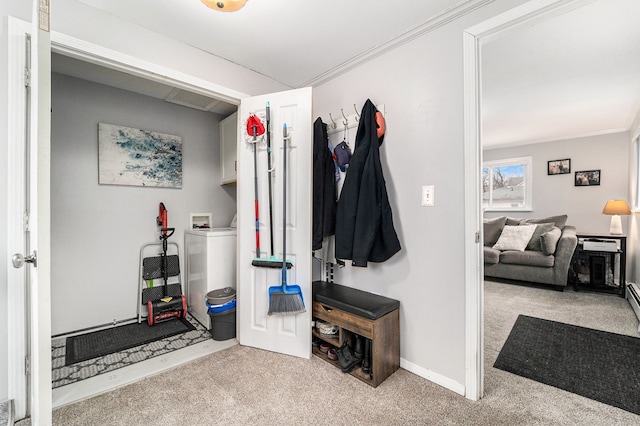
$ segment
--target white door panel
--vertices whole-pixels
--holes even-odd
[[[296,356],[308,358],[311,353],[311,274],[312,133],[311,88],[289,91],[243,99],[239,110],[238,173],[238,305],[239,339],[241,344]],[[251,112],[256,114],[266,126],[265,114],[266,102],[270,102],[272,162],[275,168],[275,176],[272,182],[273,202],[272,207],[274,236],[270,235],[267,153],[266,136],[257,143],[259,212],[260,258],[267,258],[274,254],[276,258],[282,259],[283,219],[282,213],[283,205],[282,190],[283,168],[283,124],[287,124],[290,141],[287,145],[287,258],[295,265],[288,271],[287,283],[301,286],[306,312],[288,316],[267,316],[269,302],[268,287],[281,286],[281,269],[256,267],[251,264],[256,255],[254,194],[254,173],[253,144],[247,142],[246,122]],[[270,253],[270,240],[274,238],[274,253]]]

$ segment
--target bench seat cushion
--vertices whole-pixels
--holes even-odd
[[[362,317],[374,320],[379,318],[399,308],[400,302],[397,300],[338,284],[321,281],[314,281],[312,289],[313,296],[313,300],[330,305],[336,308],[353,314]]]

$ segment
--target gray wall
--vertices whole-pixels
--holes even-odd
[[[136,313],[140,245],[158,240],[159,232],[155,221],[160,201],[168,208],[169,226],[177,228],[170,240],[183,246],[183,231],[188,227],[189,213],[212,212],[212,226],[228,226],[236,210],[236,187],[219,185],[219,123],[221,116],[180,106],[156,99],[54,73],[52,83],[52,218],[52,334],[57,334],[134,317]],[[98,185],[98,152],[97,127],[99,122],[114,124],[182,136],[183,147],[183,187],[179,189],[105,185]]]
[[[395,298],[401,301],[401,355],[403,366],[452,388],[459,388],[465,384],[465,253],[464,232],[463,53],[462,34],[465,29],[523,2],[519,1],[499,1],[485,6],[463,17],[438,28],[314,89],[314,116],[320,116],[329,124],[329,112],[337,120],[340,116],[340,109],[351,112],[355,102],[360,109],[368,97],[376,104],[385,104],[387,132],[381,150],[381,158],[396,229],[403,249],[387,262],[363,268],[346,267],[335,271],[335,282]],[[421,185],[435,185],[435,207],[421,207]]]
[[[600,233],[608,233],[611,217],[600,213],[609,199],[624,199],[631,203],[628,197],[629,189],[629,131],[611,134],[586,137],[506,148],[485,150],[483,153],[485,161],[528,156],[532,157],[533,165],[532,212],[486,212],[485,217],[509,216],[522,217],[543,217],[560,214],[568,214],[567,224],[575,226],[579,232]],[[600,186],[578,187],[574,186],[574,171],[601,169],[601,182]],[[547,161],[571,158],[571,174],[547,176]],[[622,216],[623,230],[627,231],[628,217]]]

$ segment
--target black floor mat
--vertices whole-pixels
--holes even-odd
[[[520,314],[493,367],[503,370],[638,414],[640,413],[640,338],[623,335],[521,315]]]
[[[66,350],[65,365],[70,365],[79,362],[120,351],[193,330],[196,328],[185,319],[173,319],[158,323],[150,327],[146,322],[130,324],[81,335],[68,337],[66,343]]]

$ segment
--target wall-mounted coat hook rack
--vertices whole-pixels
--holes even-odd
[[[356,104],[353,104],[354,109],[354,113],[350,114],[345,114],[343,107],[340,109],[343,119],[336,122],[333,118],[331,112],[329,115],[331,123],[328,126],[331,128],[327,131],[329,135],[344,131],[345,129],[349,129],[357,127],[360,119],[360,115],[357,109]],[[382,103],[382,105],[376,105],[376,108],[385,115],[385,107]]]

